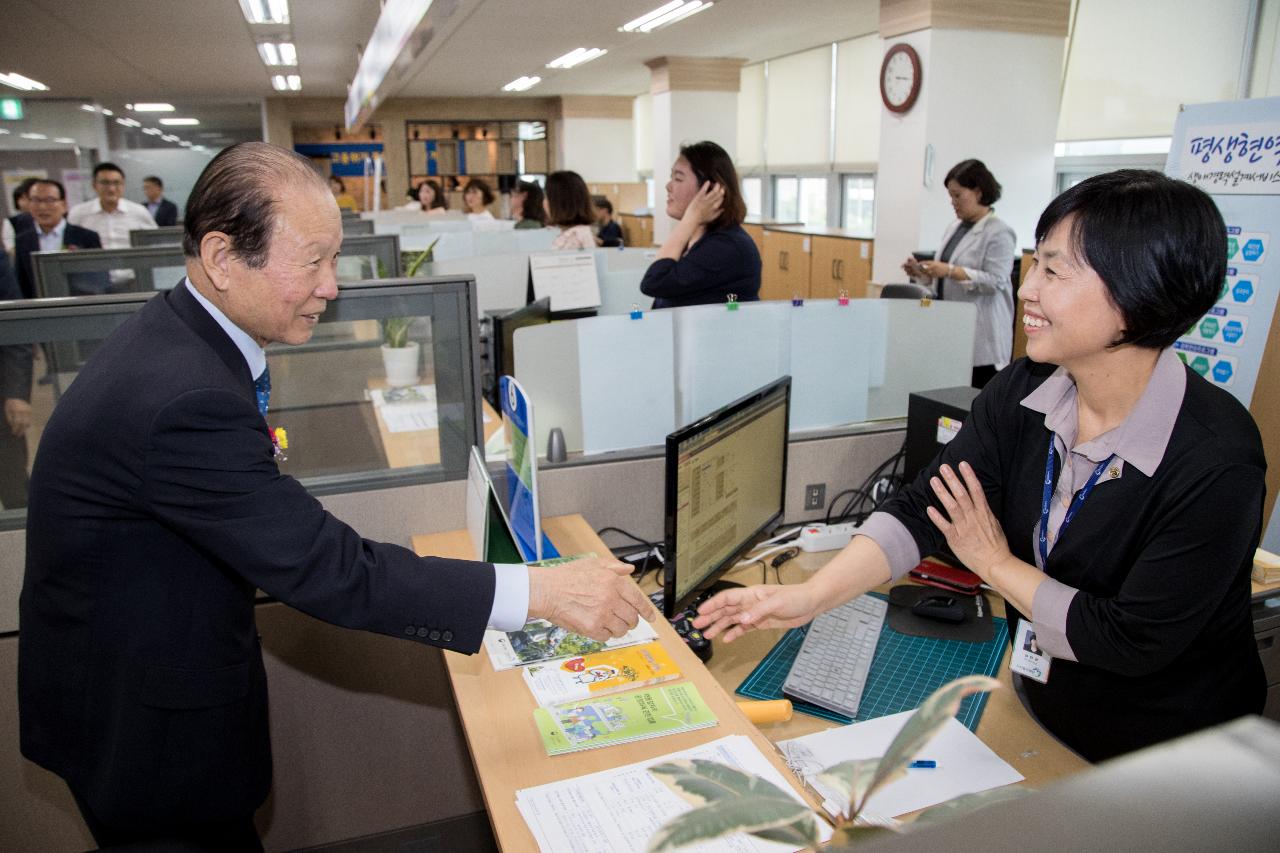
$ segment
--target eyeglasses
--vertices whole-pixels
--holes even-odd
[[[100,179],[94,182],[98,185],[107,186],[124,186],[125,181],[121,180]]]
[[[29,196],[27,201],[31,204],[54,204],[62,201],[62,199],[58,197],[45,197]]]

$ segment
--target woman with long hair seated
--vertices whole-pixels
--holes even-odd
[[[677,222],[657,253],[657,258],[647,270],[641,284],[641,292],[655,298],[653,308],[660,308],[725,302],[731,294],[738,302],[758,300],[761,283],[761,258],[754,242],[741,226],[747,212],[736,170],[727,152],[714,142],[704,141],[682,147],[666,187],[666,214]]]

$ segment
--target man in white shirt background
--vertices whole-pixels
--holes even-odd
[[[75,205],[67,216],[68,222],[97,232],[105,249],[130,248],[129,231],[140,229],[155,229],[157,225],[148,210],[142,205],[124,198],[125,176],[122,170],[111,162],[98,163],[93,170],[93,186],[98,198]]]

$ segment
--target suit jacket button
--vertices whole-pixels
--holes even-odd
[[[442,635],[442,639],[446,642],[450,642],[453,638],[453,632],[449,630],[445,630]]]
[[[429,639],[432,641],[436,641],[440,639],[440,630],[431,630],[429,634]]]
[[[416,630],[413,625],[408,625],[405,629],[405,634],[408,636],[413,636]]]
[[[426,627],[419,627],[416,632],[418,637],[422,638],[426,638],[429,632]]]

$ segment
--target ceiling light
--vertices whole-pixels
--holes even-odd
[[[175,136],[167,134],[162,134],[161,139],[167,142],[175,142],[179,141],[179,138]]]
[[[259,52],[265,64],[269,66],[297,66],[297,54],[295,46],[292,42],[262,42],[258,44]]]
[[[683,0],[677,3],[673,1],[649,13],[623,25],[620,29],[627,32],[637,32],[648,33],[674,23],[711,7],[714,3],[701,0]]]
[[[21,138],[32,140],[45,140],[48,138],[46,134],[28,132],[20,134]]]
[[[0,83],[24,91],[48,91],[48,87],[42,83],[14,72],[0,73]]]
[[[201,124],[197,118],[162,118],[158,120],[161,125],[172,126],[193,126]]]
[[[301,88],[301,79],[299,75],[293,74],[291,75],[272,75],[272,82],[273,88],[277,91],[299,91]]]
[[[141,126],[141,123],[134,119],[125,117],[122,117],[115,120],[117,124],[128,127],[136,128]]]
[[[0,128],[0,135],[9,135],[10,131],[6,129],[2,128]]]
[[[67,137],[59,137],[52,140],[57,143],[68,144],[77,144],[77,140],[73,138]]]
[[[289,13],[287,0],[240,0],[242,11],[247,21],[254,24],[289,24]]]
[[[103,115],[110,117],[114,115],[113,111],[104,108],[100,110]]]
[[[546,68],[559,68],[568,69],[578,65],[583,64],[606,54],[607,50],[596,48],[590,49],[579,47],[569,53],[557,58],[547,64]]]
[[[98,108],[94,105],[90,104],[82,104],[80,108],[81,110],[91,112],[97,112]]]
[[[502,91],[514,91],[518,92],[527,90],[542,81],[541,78],[536,76],[523,76],[514,80],[502,87]]]
[[[143,128],[142,133],[155,136],[162,135],[162,131],[156,128],[149,127],[147,128]]]
[[[193,147],[193,143],[186,141],[179,142],[180,146],[189,148]]]
[[[171,112],[175,111],[175,107],[167,103],[137,103],[130,105],[126,103],[126,108],[136,112]]]

